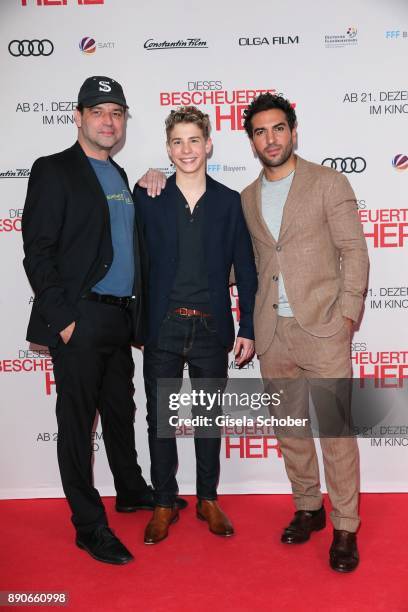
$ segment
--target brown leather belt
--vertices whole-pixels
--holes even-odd
[[[199,317],[206,318],[211,317],[211,314],[203,312],[199,310],[195,309],[190,309],[185,307],[181,307],[176,309],[175,310],[174,308],[173,313],[183,316],[188,317]]]

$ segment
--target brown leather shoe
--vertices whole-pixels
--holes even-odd
[[[281,537],[281,542],[287,544],[297,544],[305,542],[310,539],[311,532],[320,530],[324,528],[326,524],[326,518],[324,506],[322,506],[319,510],[313,511],[306,511],[302,510],[296,511],[293,519],[289,525],[285,528]]]
[[[168,532],[170,525],[176,522],[179,518],[179,514],[178,507],[164,507],[156,506],[154,510],[153,515],[145,530],[144,539],[144,544],[154,544],[163,540],[168,536]]]
[[[343,530],[337,530],[333,529],[333,541],[330,550],[330,567],[336,571],[346,573],[353,571],[359,565],[359,556],[357,546],[356,534],[354,533]]]
[[[197,518],[208,523],[210,531],[215,534],[226,537],[231,536],[235,533],[232,525],[228,518],[220,508],[216,501],[204,500],[199,500],[196,507]]]

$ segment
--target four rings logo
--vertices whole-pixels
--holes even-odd
[[[343,158],[337,157],[335,158],[325,158],[321,163],[321,165],[331,167],[331,168],[347,174],[352,173],[362,173],[366,168],[366,162],[364,158],[360,157],[354,157],[356,158],[348,157]]]
[[[9,53],[14,57],[44,56],[48,56],[52,54],[54,50],[54,45],[50,40],[46,39],[41,40],[37,39],[30,40],[25,39],[21,40],[13,40],[9,43],[8,48]]]

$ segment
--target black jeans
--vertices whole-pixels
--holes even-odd
[[[91,434],[97,410],[100,415],[106,453],[118,495],[125,498],[137,495],[146,489],[147,485],[139,468],[135,447],[134,424],[135,405],[133,399],[134,388],[132,382],[134,367],[131,351],[131,323],[129,313],[119,307],[82,300],[78,305],[81,317],[76,323],[75,329],[67,345],[60,341],[56,348],[51,349],[57,393],[56,413],[58,426],[57,453],[63,488],[72,511],[72,521],[78,531],[90,531],[107,521],[103,504],[97,489],[93,486],[92,467]]]
[[[157,505],[169,507],[174,504],[178,491],[176,476],[178,464],[177,445],[175,437],[163,438],[157,436],[158,418],[158,379],[178,379],[172,391],[176,392],[180,388],[185,363],[188,364],[190,378],[199,379],[216,379],[215,386],[219,385],[220,380],[226,382],[228,366],[228,350],[219,340],[213,318],[189,317],[168,313],[161,326],[157,342],[146,345],[144,353],[144,375],[147,403],[147,415],[151,464],[151,478],[155,493],[155,501]],[[201,437],[197,432],[194,439],[196,459],[196,485],[198,498],[212,500],[217,499],[217,488],[220,470],[220,452],[221,442],[220,437]]]

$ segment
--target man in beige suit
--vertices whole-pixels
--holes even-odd
[[[289,102],[281,97],[266,93],[257,97],[244,113],[244,124],[253,151],[264,167],[259,177],[242,192],[242,205],[253,243],[258,271],[258,290],[255,307],[255,345],[264,379],[346,379],[351,376],[350,342],[353,324],[358,320],[362,307],[368,267],[367,248],[357,212],[355,195],[347,179],[336,171],[304,160],[293,153],[296,142],[296,114]],[[348,572],[356,568],[359,560],[356,539],[358,526],[359,464],[357,441],[352,437],[320,437],[327,487],[332,506],[331,518],[334,528],[333,542],[330,551],[330,566],[337,571]],[[320,487],[318,462],[313,437],[286,436],[278,436],[288,476],[291,482],[296,510],[294,518],[282,534],[282,543],[293,544],[308,541],[312,532],[325,527],[325,514]]]

